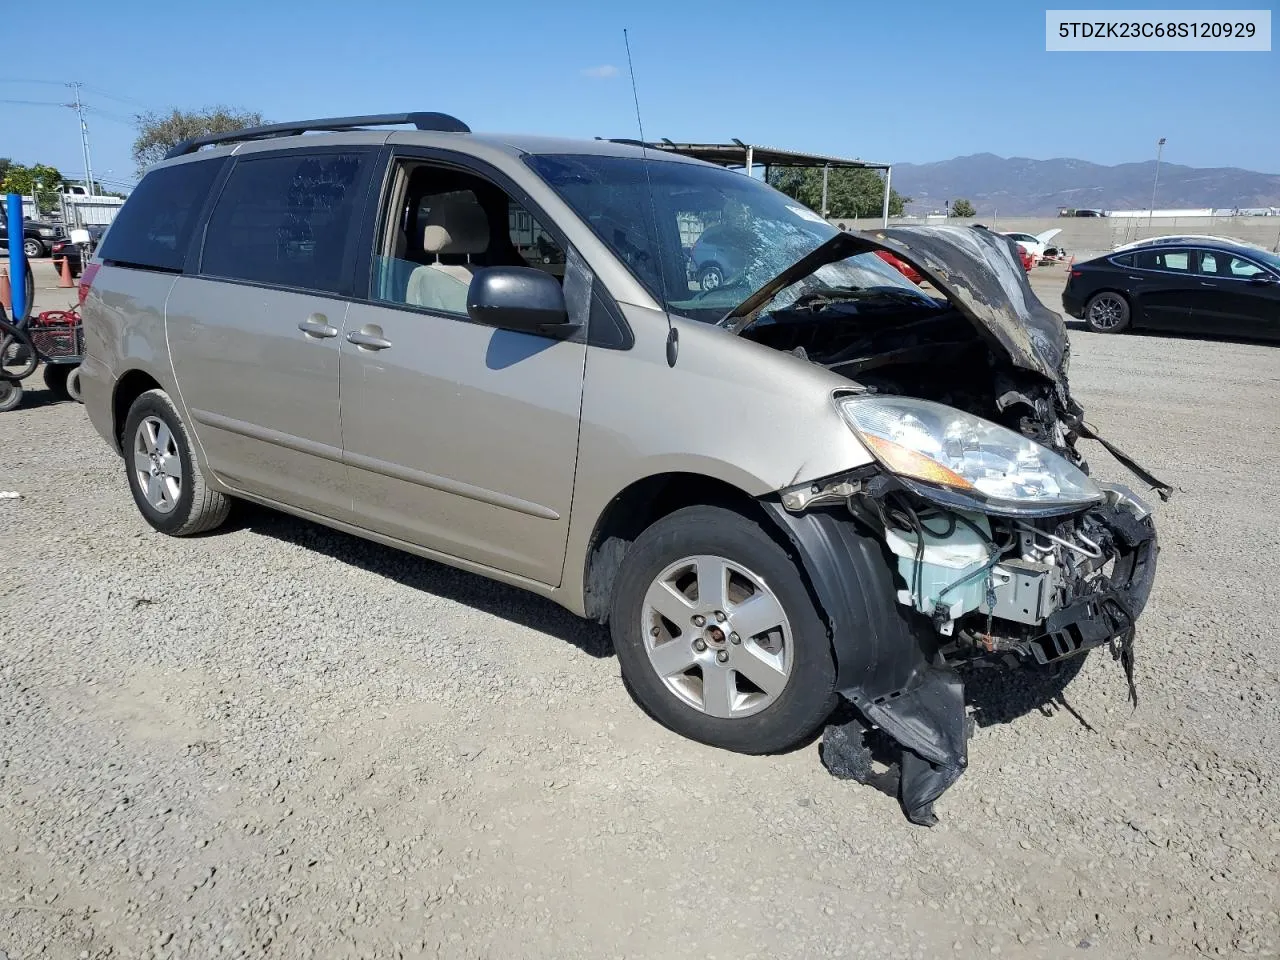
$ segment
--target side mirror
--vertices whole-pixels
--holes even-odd
[[[1259,273],[1250,278],[1251,283],[1259,285],[1269,285],[1277,282],[1274,278],[1264,273]]]
[[[533,267],[485,267],[476,271],[469,286],[467,300],[468,314],[475,322],[507,330],[553,336],[564,336],[577,329],[577,325],[570,322],[563,291],[559,282],[549,274]]]

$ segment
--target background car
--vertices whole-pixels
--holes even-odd
[[[84,245],[73,242],[74,230],[68,239],[55,241],[51,246],[50,255],[55,260],[65,257],[68,261],[72,278],[77,277],[81,274],[86,256],[92,256],[106,230],[106,225],[89,225],[84,228],[89,236],[89,243]]]
[[[1044,256],[1046,247],[1051,240],[1061,232],[1061,228],[1054,228],[1035,235],[1019,232],[1010,232],[1003,234],[1017,241],[1019,246],[1027,250],[1032,256],[1035,262]]]
[[[1132,241],[1113,247],[1113,252],[1120,252],[1143,246],[1175,244],[1190,244],[1207,242],[1231,244],[1250,247],[1256,245],[1234,238],[1206,235],[1169,235]]]
[[[33,258],[47,256],[53,243],[57,240],[66,238],[65,229],[59,224],[24,219],[23,225],[24,249],[26,256]],[[8,238],[8,228],[6,218],[0,216],[0,246],[2,246],[7,257]]]
[[[1082,320],[1094,332],[1115,333],[1134,327],[1179,331],[1198,331],[1264,339],[1280,339],[1280,256],[1256,248],[1208,241],[1191,244],[1147,245],[1074,265],[1061,299],[1066,313]]]
[[[899,271],[905,277],[914,283],[920,284],[924,279],[921,274],[910,265],[901,260],[885,250],[876,250],[875,252],[878,257]]]

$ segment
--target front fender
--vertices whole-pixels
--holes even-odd
[[[924,618],[912,618],[896,598],[894,574],[881,541],[860,528],[854,521],[820,509],[795,516],[771,501],[761,502],[793,545],[827,626],[837,663],[837,690],[871,722],[895,740],[903,749],[898,797],[909,820],[929,826],[936,822],[931,805],[962,774],[967,765],[967,723],[962,682],[957,674],[941,662],[935,632]],[[824,754],[824,760],[834,773],[856,777],[856,763],[842,767],[843,757]],[[850,734],[837,727],[842,737],[823,747],[834,752],[834,742],[848,743]]]

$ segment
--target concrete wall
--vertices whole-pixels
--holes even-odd
[[[1115,246],[1134,240],[1171,234],[1201,234],[1236,238],[1275,251],[1280,249],[1280,217],[1189,217],[1155,218],[1149,224],[1146,218],[1103,218],[1073,217],[1011,218],[1003,217],[996,219],[972,219],[930,220],[930,224],[946,223],[964,225],[980,222],[992,229],[1004,232],[1025,232],[1034,235],[1050,229],[1061,228],[1063,232],[1054,239],[1078,259],[1087,259],[1112,250]],[[833,221],[836,225],[844,224],[847,229],[869,230],[879,228],[883,221],[876,219]],[[911,225],[925,223],[921,218],[891,219],[890,225]]]

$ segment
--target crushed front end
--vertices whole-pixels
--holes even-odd
[[[835,400],[878,462],[840,476],[783,490],[772,511],[797,547],[830,624],[841,693],[859,714],[826,730],[822,760],[834,774],[883,787],[886,780],[874,772],[866,732],[877,729],[899,747],[897,793],[909,820],[928,825],[937,822],[931,805],[966,769],[969,725],[958,666],[982,658],[1012,667],[1044,667],[1106,644],[1125,670],[1134,702],[1133,651],[1136,624],[1153,586],[1158,546],[1150,508],[1127,487],[1089,479],[1083,460],[1026,435],[1040,432],[1027,423],[1020,432],[942,404],[908,397],[854,391]]]

